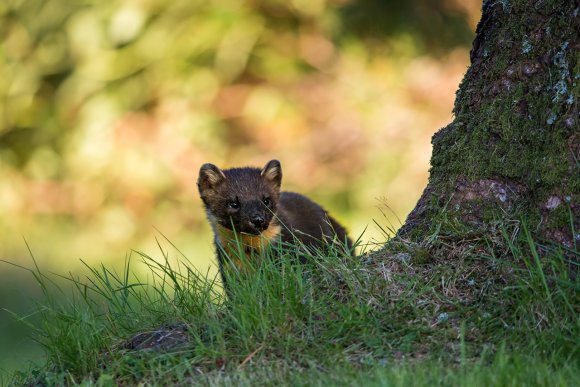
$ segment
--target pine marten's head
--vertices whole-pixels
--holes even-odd
[[[223,170],[212,164],[203,164],[200,170],[198,184],[200,195],[210,218],[225,228],[239,232],[254,235],[258,235],[268,228],[276,212],[277,203],[279,199],[282,174],[281,166],[279,160],[270,160],[263,169],[255,168],[236,168]]]

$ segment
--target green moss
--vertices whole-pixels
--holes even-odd
[[[415,248],[412,254],[412,261],[414,264],[423,265],[431,262],[432,258],[430,253],[428,249],[424,248]]]
[[[518,206],[510,216],[517,218],[540,219],[541,200],[554,193],[565,195],[580,190],[580,173],[571,155],[570,140],[577,128],[566,123],[565,118],[577,111],[578,83],[571,74],[578,74],[578,59],[569,43],[577,40],[572,18],[574,3],[552,0],[531,8],[528,1],[510,1],[509,8],[501,7],[499,2],[489,1],[486,6],[492,7],[491,26],[487,28],[485,38],[480,41],[487,56],[475,51],[475,60],[460,86],[454,111],[456,118],[444,133],[435,137],[430,182],[437,195],[454,190],[457,178],[466,178],[471,181],[490,179],[513,182],[526,190],[525,203]],[[497,208],[483,206],[478,211],[486,222],[498,213]],[[562,216],[554,211],[554,224],[561,224]],[[468,205],[456,215],[464,215],[473,209]],[[531,46],[530,50],[521,50],[526,45]]]
[[[551,229],[566,229],[570,227],[570,207],[563,203],[563,204],[556,208],[551,211],[547,221],[546,228]]]

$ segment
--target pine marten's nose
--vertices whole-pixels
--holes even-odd
[[[254,215],[251,219],[250,221],[252,224],[254,226],[259,229],[260,229],[264,226],[265,220],[262,216],[258,215]]]

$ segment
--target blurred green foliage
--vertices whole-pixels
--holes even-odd
[[[41,149],[58,154],[78,145],[77,132],[90,124],[94,118],[116,117],[124,111],[151,112],[168,98],[184,98],[194,107],[203,107],[206,114],[198,124],[200,129],[223,128],[219,140],[236,148],[244,138],[231,139],[227,134],[234,124],[222,121],[224,112],[206,106],[224,86],[235,84],[259,85],[264,83],[278,86],[261,98],[270,100],[270,108],[287,101],[280,92],[282,86],[302,80],[305,75],[331,69],[336,63],[337,52],[356,46],[360,39],[373,39],[374,45],[384,50],[390,48],[385,36],[409,37],[411,54],[446,51],[454,46],[469,44],[471,37],[464,9],[450,1],[431,2],[413,1],[400,2],[299,0],[289,1],[115,1],[107,2],[55,0],[49,2],[7,0],[0,5],[2,46],[2,118],[0,129],[3,160],[21,168]],[[66,173],[56,159],[53,169],[44,172],[56,177]]]
[[[391,1],[359,0],[346,3],[340,10],[340,17],[341,23],[340,36],[351,36],[356,39],[363,39],[368,47],[377,46],[383,48],[385,39],[397,39],[406,38],[410,39],[418,52],[433,54],[445,54],[448,50],[460,45],[470,45],[472,38],[472,33],[466,19],[468,12],[476,13],[477,2],[469,1],[429,1],[419,0]]]
[[[372,226],[372,218],[395,227],[414,204],[426,182],[432,132],[449,121],[454,92],[468,63],[467,54],[481,2],[474,0],[409,1],[283,0],[123,0],[108,1],[74,0],[3,0],[0,4],[0,259],[21,263],[30,263],[22,237],[29,241],[41,265],[59,270],[77,270],[80,257],[88,261],[121,260],[128,249],[154,250],[156,227],[204,271],[213,259],[210,233],[194,186],[200,164],[209,161],[221,166],[262,165],[271,158],[280,158],[284,171],[284,188],[308,194],[336,214],[356,238],[370,224],[363,240],[385,240],[380,231]],[[24,304],[0,288],[0,307],[15,309]],[[0,314],[0,332],[10,324],[7,314]],[[384,197],[386,220],[376,208]],[[0,279],[9,272],[0,265]],[[21,294],[29,294],[23,284]]]

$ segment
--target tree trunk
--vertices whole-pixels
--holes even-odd
[[[429,182],[419,201],[398,234],[417,241],[435,230],[439,233],[450,233],[465,230],[487,231],[495,224],[508,219],[525,220],[536,236],[572,247],[580,243],[580,233],[577,228],[580,223],[580,132],[578,126],[578,93],[580,78],[578,59],[579,37],[579,0],[484,0],[482,18],[478,25],[471,53],[471,64],[458,90],[454,108],[455,121],[437,132],[432,139],[433,149]]]

